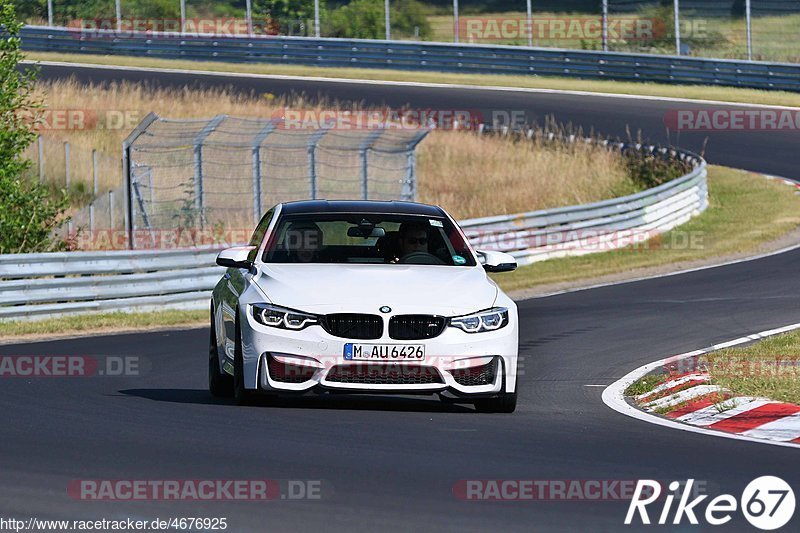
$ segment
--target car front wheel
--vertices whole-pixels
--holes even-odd
[[[208,378],[209,390],[213,397],[229,397],[233,392],[233,381],[230,376],[220,371],[218,349],[216,333],[215,319],[212,306],[210,325],[210,333]]]

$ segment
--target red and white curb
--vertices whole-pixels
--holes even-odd
[[[666,358],[643,366],[631,372],[605,389],[602,395],[603,402],[615,411],[643,421],[686,431],[728,438],[788,447],[800,448],[800,405],[783,403],[763,398],[736,396],[718,386],[709,383],[709,375],[701,370],[674,376],[659,384],[649,391],[635,398],[638,408],[627,401],[623,393],[631,384],[658,368],[679,368],[688,366],[687,361],[707,353],[799,329],[799,323],[750,335],[698,350]],[[653,414],[657,410],[663,412],[663,416]]]

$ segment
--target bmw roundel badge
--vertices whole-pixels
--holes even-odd
[[[383,306],[379,308],[379,311],[383,313],[389,313],[391,312],[391,308],[388,306]]]

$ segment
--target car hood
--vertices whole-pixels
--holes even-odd
[[[391,264],[345,265],[262,264],[254,281],[273,304],[320,314],[339,312],[377,313],[380,306],[390,306],[393,314],[420,313],[454,316],[493,307],[499,289],[481,268]]]

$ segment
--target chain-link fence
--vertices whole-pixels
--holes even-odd
[[[250,119],[220,115],[208,120],[173,120],[149,114],[129,137],[123,147],[129,207],[128,229],[137,234],[180,228],[225,230],[253,227],[265,210],[275,203],[303,199],[335,199],[414,200],[416,195],[415,148],[428,132],[428,128],[388,123],[362,125],[339,119],[311,123],[283,119]]]

